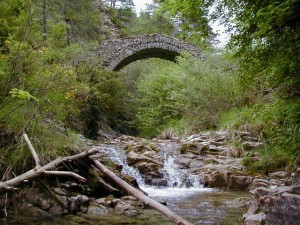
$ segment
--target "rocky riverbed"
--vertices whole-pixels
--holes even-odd
[[[299,168],[295,173],[280,171],[266,175],[253,175],[246,170],[242,163],[242,157],[246,156],[254,161],[258,159],[256,149],[262,145],[260,141],[246,132],[236,131],[217,131],[197,134],[182,138],[162,136],[151,140],[127,136],[107,139],[99,143],[86,142],[88,148],[98,148],[99,152],[95,157],[117,174],[135,187],[178,188],[218,188],[215,190],[225,190],[236,194],[238,198],[222,199],[229,211],[237,205],[240,210],[240,222],[246,225],[259,224],[300,224],[300,172]],[[12,224],[13,218],[18,218],[22,215],[29,215],[41,218],[56,218],[61,215],[65,218],[69,215],[76,215],[80,218],[114,215],[129,218],[147,218],[145,223],[140,222],[139,224],[146,224],[150,217],[145,216],[150,211],[143,204],[133,197],[129,196],[125,191],[84,161],[63,164],[60,169],[74,171],[88,179],[88,183],[82,183],[70,178],[57,178],[43,177],[23,184],[18,191],[3,194],[0,201],[1,213],[2,218],[8,217],[6,224]],[[162,219],[151,224],[160,224],[163,220],[166,225],[169,219]],[[249,194],[239,195],[237,191],[250,191]],[[190,204],[194,210],[198,206]],[[216,222],[210,224],[223,224]],[[131,168],[137,169],[132,172]]]

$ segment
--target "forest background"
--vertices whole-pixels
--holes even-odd
[[[62,155],[68,155],[80,150],[78,133],[90,138],[96,138],[99,130],[110,133],[123,133],[148,137],[153,137],[162,133],[183,136],[207,130],[229,129],[247,131],[262,140],[264,144],[259,151],[260,159],[254,162],[244,153],[244,164],[254,172],[268,172],[283,168],[291,171],[299,164],[300,138],[300,2],[296,0],[267,1],[233,0],[165,0],[155,1],[137,16],[132,0],[112,0],[108,1],[90,0],[54,1],[38,0],[2,0],[0,5],[0,172],[5,179],[30,167],[30,155],[21,137],[25,131],[30,137],[39,154],[46,161]],[[158,33],[184,40],[197,46],[203,51],[206,59],[202,61],[197,60],[188,55],[182,55],[177,60],[177,64],[156,59],[142,60],[131,64],[118,73],[107,71],[101,67],[101,62],[96,53],[97,46],[111,35],[110,27],[104,26],[107,19],[108,14],[121,37]],[[216,20],[221,21],[231,34],[230,42],[226,48],[218,49],[215,35],[210,24]]]

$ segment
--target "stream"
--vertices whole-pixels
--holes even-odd
[[[99,149],[107,153],[113,162],[123,165],[122,172],[135,177],[141,189],[147,193],[151,197],[159,202],[166,203],[169,208],[189,221],[194,224],[217,225],[229,225],[242,224],[242,215],[245,210],[240,208],[235,203],[239,197],[245,197],[249,194],[245,192],[238,192],[226,191],[210,188],[204,188],[199,179],[193,175],[188,174],[186,171],[180,169],[174,161],[175,156],[168,151],[169,146],[163,146],[162,151],[159,153],[164,155],[163,175],[167,182],[167,187],[162,187],[146,185],[139,171],[132,167],[128,166],[125,153],[122,149],[114,145],[99,145]],[[3,222],[3,224],[44,225],[56,224],[59,225],[99,224],[107,225],[120,224],[163,225],[175,224],[164,216],[152,209],[144,209],[143,213],[132,218],[118,215],[94,216],[82,216],[70,215],[62,217],[50,218],[33,218],[23,217],[13,218]]]

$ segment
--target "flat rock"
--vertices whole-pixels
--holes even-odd
[[[249,216],[244,219],[244,225],[263,225],[265,224],[266,216],[264,213],[259,213],[257,214],[256,214]]]

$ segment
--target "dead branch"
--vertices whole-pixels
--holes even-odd
[[[47,175],[63,176],[70,176],[75,178],[81,181],[81,182],[85,182],[87,181],[86,178],[83,177],[73,172],[65,171],[45,171],[44,174]]]
[[[153,208],[162,213],[172,220],[178,225],[192,225],[192,224],[175,213],[167,207],[157,202],[151,198],[147,196],[137,189],[133,187],[126,182],[120,178],[115,174],[98,161],[90,157],[94,166],[98,169],[105,175],[109,177],[112,180],[118,185],[123,188],[135,197],[142,201],[144,204]]]
[[[23,136],[32,154],[36,164],[36,167],[26,172],[7,181],[1,182],[0,183],[0,193],[1,193],[7,190],[11,190],[15,189],[15,187],[24,182],[27,180],[30,180],[38,177],[44,175],[66,176],[70,176],[75,178],[83,182],[87,181],[86,180],[86,179],[79,175],[75,173],[67,171],[52,171],[53,169],[66,162],[74,161],[83,158],[90,156],[99,152],[97,149],[92,149],[81,153],[76,155],[61,158],[57,158],[57,159],[43,166],[40,166],[39,159],[39,158],[34,149],[26,134],[23,135]]]
[[[38,156],[28,137],[27,134],[24,133],[23,136],[24,139],[29,148],[30,151],[34,159],[36,166],[37,167],[41,166],[40,165],[40,161]]]
[[[98,181],[104,189],[111,193],[119,193],[119,190],[113,187],[109,184],[104,181],[103,179],[99,178]]]

